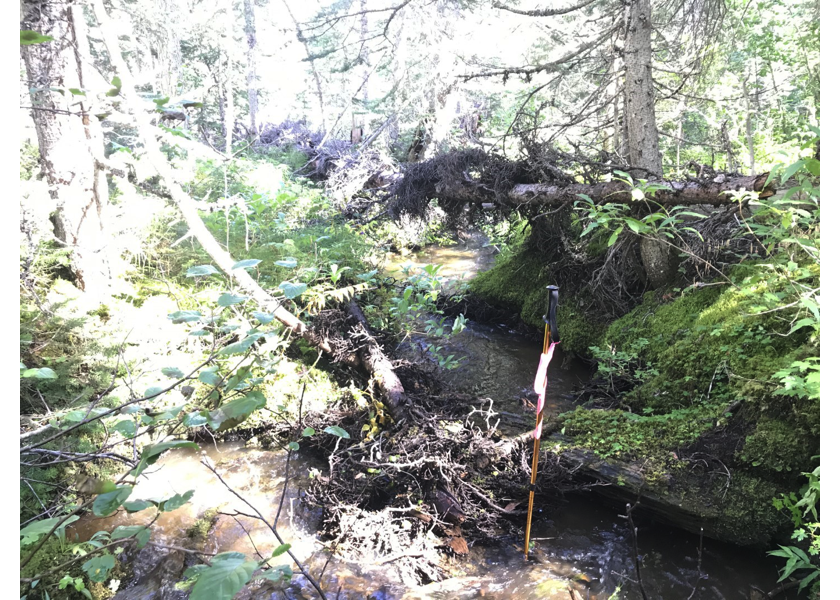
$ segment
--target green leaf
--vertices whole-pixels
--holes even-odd
[[[293,451],[297,451],[301,448],[300,447],[299,443],[295,441],[291,441],[293,442],[289,442],[289,449]]]
[[[221,307],[226,307],[242,303],[250,299],[246,296],[240,296],[233,294],[227,293],[223,293],[219,298],[217,302]]]
[[[25,546],[36,542],[43,535],[49,533],[56,524],[61,521],[63,517],[57,517],[33,522],[28,524],[27,526],[20,530],[21,545]],[[68,525],[78,520],[79,516],[75,516],[70,517],[60,526],[55,531],[60,532]]]
[[[47,367],[42,367],[40,368],[35,368],[27,369],[22,372],[20,376],[24,378],[43,379],[57,379],[57,375],[51,368]]]
[[[794,163],[786,168],[781,177],[780,183],[783,184],[801,169],[804,165],[806,161],[800,160]]]
[[[138,548],[143,548],[150,539],[151,532],[148,527],[139,525],[134,526],[119,526],[115,528],[111,535],[111,539],[114,540],[133,537],[136,537]]]
[[[274,264],[281,267],[292,268],[297,267],[298,263],[297,259],[293,257],[286,257],[285,259],[279,260],[274,262]]]
[[[111,82],[111,86],[112,85],[116,88],[121,88],[122,84],[121,80],[118,76],[114,76]]]
[[[307,289],[307,285],[304,283],[294,283],[285,281],[280,284],[279,288],[288,299],[293,299],[303,294]]]
[[[85,91],[78,88],[68,88],[68,90],[72,95],[79,96],[86,96],[86,92]]]
[[[623,226],[621,226],[615,230],[611,236],[608,241],[608,247],[610,247],[616,243],[618,237],[623,230]]]
[[[643,190],[638,188],[633,188],[631,192],[631,199],[634,201],[639,201],[644,200],[645,196]]]
[[[154,386],[147,389],[144,393],[144,398],[149,398],[159,396],[163,391],[165,389],[157,386]]]
[[[264,325],[268,324],[274,321],[274,316],[273,314],[256,311],[252,313],[254,318]]]
[[[226,552],[216,555],[211,561],[211,566],[199,572],[198,578],[189,596],[190,600],[229,600],[241,590],[250,579],[258,565],[255,561],[249,560],[241,553],[233,552]]]
[[[84,563],[82,567],[87,574],[91,581],[103,583],[107,578],[111,569],[116,565],[115,556],[108,554],[97,556]]]
[[[232,267],[233,270],[241,268],[246,269],[253,268],[263,261],[260,259],[247,259],[236,262]]]
[[[183,420],[183,424],[188,427],[194,427],[206,425],[208,421],[208,417],[200,411],[197,411],[187,414]]]
[[[162,98],[152,99],[152,100],[159,108],[165,105],[169,102],[170,98],[168,96]]]
[[[194,490],[190,490],[182,494],[177,494],[164,502],[162,509],[163,512],[167,512],[176,510],[190,501],[194,494]]]
[[[210,568],[209,565],[201,564],[197,564],[187,568],[183,574],[183,578],[190,579],[199,575],[202,571]]]
[[[116,424],[114,428],[117,432],[121,433],[124,437],[128,438],[133,437],[136,433],[137,428],[135,421],[131,420],[123,420]]]
[[[141,453],[140,460],[137,467],[130,473],[136,477],[141,473],[150,465],[155,463],[160,455],[171,449],[182,448],[186,447],[198,450],[199,446],[196,443],[185,440],[173,440],[145,447]]]
[[[177,379],[180,379],[184,377],[184,373],[178,368],[172,367],[162,368],[161,372],[164,376]]]
[[[201,318],[201,314],[199,311],[191,310],[182,311],[180,310],[168,315],[168,317],[174,324],[178,324],[199,321]]]
[[[632,231],[637,234],[648,229],[647,225],[636,219],[628,217],[624,219],[625,222]]]
[[[222,356],[244,353],[258,340],[262,337],[262,334],[254,334],[246,337],[239,341],[229,345],[223,348],[219,351],[219,355]]]
[[[350,437],[348,433],[342,428],[338,426],[330,426],[325,428],[324,432],[338,437],[343,438],[349,439]]]
[[[313,428],[309,427],[306,427],[303,431],[301,435],[304,437],[309,437],[315,434],[316,432]]]
[[[291,544],[285,543],[277,547],[276,547],[272,554],[272,557],[276,557],[281,555],[288,551],[291,547]]]
[[[217,374],[218,367],[212,367],[214,368],[207,369],[200,372],[198,376],[199,381],[206,384],[211,386],[215,386],[219,384],[223,379]]]
[[[214,266],[210,265],[200,265],[188,269],[186,275],[188,277],[194,277],[210,275],[219,274],[219,272]]]
[[[54,40],[54,38],[50,36],[45,36],[37,32],[29,30],[20,30],[20,45],[29,45],[48,42]]]
[[[98,495],[93,504],[92,511],[97,516],[107,516],[115,512],[127,499],[131,493],[132,489],[130,486],[119,486],[113,491]]]
[[[147,509],[151,507],[155,506],[155,503],[147,500],[129,500],[124,503],[123,507],[126,511],[130,513],[139,512]]]

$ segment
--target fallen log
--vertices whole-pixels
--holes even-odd
[[[557,185],[537,183],[522,183],[513,185],[506,193],[497,194],[494,190],[462,179],[441,181],[434,188],[440,199],[471,203],[489,203],[517,208],[536,205],[555,206],[571,203],[581,199],[581,195],[589,196],[594,202],[631,203],[635,201],[627,184],[621,181],[604,182],[591,185],[582,184]],[[667,188],[656,191],[652,198],[662,205],[698,205],[703,204],[717,206],[731,204],[732,200],[727,191],[743,189],[759,193],[759,197],[766,198],[776,193],[770,186],[765,188],[768,172],[759,175],[734,177],[721,175],[709,181],[698,180],[681,182],[665,181],[651,181]]]
[[[174,171],[160,149],[157,140],[156,129],[142,118],[145,110],[136,91],[134,78],[123,58],[116,38],[107,27],[102,27],[103,39],[122,83],[121,93],[134,116],[139,138],[154,169],[160,176],[161,184],[169,194],[188,226],[190,232],[220,269],[252,297],[263,311],[273,314],[275,318],[297,335],[329,355],[334,354],[329,339],[325,339],[309,328],[298,318],[280,304],[280,300],[272,296],[265,290],[243,269],[233,269],[234,261],[211,234],[200,217],[197,204],[181,187]],[[364,365],[382,393],[384,402],[397,421],[404,415],[407,402],[402,385],[391,364],[372,335],[368,337],[361,357],[351,354],[342,358],[343,362],[355,366]],[[94,9],[101,23],[108,22],[108,16],[101,3],[94,3]]]

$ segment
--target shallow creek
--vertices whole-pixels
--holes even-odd
[[[330,599],[459,598],[529,599],[550,597],[592,600],[636,600],[642,598],[635,580],[632,539],[621,508],[607,506],[592,494],[560,498],[538,497],[531,536],[536,539],[535,560],[524,563],[521,551],[523,540],[506,538],[498,546],[473,546],[468,557],[449,559],[447,567],[457,577],[418,588],[405,587],[387,566],[348,564],[334,558],[325,568],[321,584]],[[202,444],[202,451],[178,450],[166,454],[139,484],[133,498],[165,497],[195,489],[193,501],[173,512],[163,514],[153,525],[152,543],[211,552],[235,550],[254,557],[254,547],[267,556],[279,544],[265,528],[244,517],[217,516],[200,548],[187,535],[191,526],[211,508],[227,513],[252,511],[199,462],[205,452],[227,483],[265,515],[273,517],[285,480],[286,455],[282,452],[261,450],[246,442]],[[649,599],[751,599],[751,584],[766,591],[775,588],[776,570],[761,552],[704,540],[700,572],[697,536],[636,518],[643,581]],[[455,387],[481,398],[491,398],[505,431],[530,429],[534,414],[523,407],[522,399],[531,388],[541,344],[506,327],[472,324],[448,343],[445,351],[461,359],[461,365],[447,374]],[[328,556],[317,536],[320,512],[305,508],[301,501],[311,468],[326,468],[303,453],[295,453],[291,464],[285,505],[279,519],[279,533],[317,578]],[[492,252],[474,240],[465,245],[428,249],[421,255],[399,259],[423,265],[430,259],[444,265],[443,276],[468,276],[492,264]],[[150,545],[139,555],[132,589],[120,593],[119,599],[150,598],[148,590],[167,588],[158,598],[186,598],[186,594],[170,589],[158,563],[178,552]],[[548,415],[575,407],[566,395],[590,374],[582,364],[563,365],[556,359],[549,371],[547,407]],[[149,515],[120,513],[107,519],[81,519],[69,533],[84,540],[98,530],[150,521]],[[296,576],[286,593],[251,585],[237,598],[316,598],[312,589],[301,576]],[[288,557],[280,557],[274,565],[288,562]],[[523,497],[527,484],[523,473]]]

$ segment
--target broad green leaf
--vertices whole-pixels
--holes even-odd
[[[155,463],[160,455],[171,449],[181,448],[185,447],[195,449],[200,449],[196,443],[185,440],[173,440],[145,447],[141,453],[140,460],[137,467],[130,473],[136,477],[141,473],[150,465]]]
[[[250,335],[237,342],[224,347],[219,351],[219,355],[222,356],[243,353],[245,352],[263,335],[259,334]]]
[[[155,503],[147,500],[129,500],[124,503],[123,507],[126,511],[130,513],[139,512],[151,507],[155,506]]]
[[[50,36],[45,36],[37,32],[29,30],[20,30],[20,45],[29,45],[48,42],[54,40],[54,38]]]
[[[154,386],[147,389],[144,393],[144,398],[149,398],[159,396],[165,389],[157,386]]]
[[[279,260],[274,262],[274,264],[281,267],[292,268],[297,267],[298,263],[297,259],[293,257],[286,257],[285,259]]]
[[[300,447],[299,443],[295,441],[291,441],[293,442],[289,442],[289,449],[293,451],[297,451],[301,448]]]
[[[264,325],[268,324],[274,321],[274,315],[269,313],[265,313],[257,311],[252,313],[254,318]]]
[[[280,284],[279,288],[288,299],[293,299],[303,294],[307,289],[307,285],[301,282],[295,283],[285,281]]]
[[[166,97],[162,98],[152,99],[155,104],[159,107],[161,107],[165,105],[169,102],[170,98],[169,97]]]
[[[184,374],[179,368],[173,367],[166,367],[161,370],[162,374],[167,377],[178,379],[183,378]]]
[[[250,299],[246,296],[241,296],[233,294],[227,293],[223,293],[219,298],[217,302],[221,307],[226,307],[242,303]]]
[[[118,76],[114,76],[111,82],[111,86],[112,85],[116,88],[121,88],[122,84],[121,80]]]
[[[149,540],[151,532],[149,528],[145,526],[138,525],[136,526],[119,526],[115,528],[111,535],[112,540],[134,537],[137,539],[137,548],[143,548]]]
[[[306,427],[303,431],[301,435],[304,437],[309,437],[315,434],[316,432],[313,428],[309,427]]]
[[[349,434],[342,428],[338,426],[330,426],[324,429],[325,433],[327,433],[341,438],[345,438],[349,439]]]
[[[42,379],[57,379],[57,375],[51,368],[47,367],[42,367],[40,368],[33,368],[24,370],[21,374],[21,377],[25,378]]]
[[[236,262],[232,267],[233,270],[241,268],[246,269],[253,268],[263,261],[260,259],[247,259]]]
[[[291,548],[291,544],[288,543],[284,543],[275,548],[272,554],[272,557],[276,557],[281,555],[286,552]]]
[[[83,564],[82,568],[87,574],[91,581],[102,583],[106,580],[111,570],[116,565],[115,556],[108,554],[94,557]]]
[[[114,427],[115,430],[120,433],[127,438],[133,437],[136,433],[137,428],[135,421],[129,419],[118,422]]]
[[[800,160],[787,167],[781,176],[780,183],[783,184],[801,169],[804,165],[806,161]]]
[[[194,494],[194,490],[190,490],[182,494],[177,494],[164,502],[162,509],[163,512],[167,512],[175,510],[188,503]]]
[[[625,222],[632,231],[636,233],[639,233],[648,229],[647,225],[635,219],[628,217],[624,219]]]
[[[204,329],[198,329],[193,331],[192,331],[187,335],[194,337],[203,337],[211,335],[212,334],[208,331]]]
[[[255,561],[249,560],[242,554],[237,552],[226,552],[216,555],[211,561],[211,566],[199,572],[197,580],[189,596],[190,600],[229,600],[241,590],[250,579],[258,565]]]
[[[218,367],[213,367],[213,368],[204,370],[200,372],[198,377],[199,381],[206,384],[211,386],[215,386],[219,384],[223,379],[217,374]]]
[[[62,520],[62,516],[33,522],[29,524],[20,530],[21,545],[28,545],[37,541],[43,535],[49,533],[56,524]],[[62,531],[66,526],[78,520],[80,518],[74,515],[70,517],[60,526],[56,530],[56,532]]]
[[[207,416],[197,411],[187,414],[183,420],[183,424],[188,427],[193,427],[202,426],[207,424],[208,420]]]
[[[201,312],[192,310],[182,311],[179,310],[168,315],[168,317],[174,324],[178,324],[199,321],[201,318]]]
[[[127,499],[131,493],[132,489],[130,486],[120,486],[113,491],[98,495],[93,504],[92,511],[97,516],[108,516],[117,510]]]
[[[210,275],[219,274],[219,272],[214,266],[210,265],[198,265],[200,266],[195,266],[188,269],[186,275],[188,277],[194,277]]]
[[[183,579],[190,579],[198,576],[202,570],[210,569],[209,565],[201,564],[197,564],[187,568],[183,574]]]
[[[633,188],[631,192],[631,199],[634,201],[640,201],[645,199],[644,191],[638,188]]]

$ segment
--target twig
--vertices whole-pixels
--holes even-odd
[[[254,511],[255,515],[246,515],[264,523],[270,530],[274,536],[281,544],[285,543],[275,527],[263,516],[261,512],[246,499],[230,486],[218,472],[209,461],[208,457],[205,456],[201,461],[203,465],[209,469],[230,492]],[[301,572],[315,589],[323,600],[327,600],[326,596],[319,585],[290,550],[287,553],[301,571]]]

